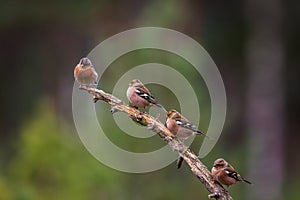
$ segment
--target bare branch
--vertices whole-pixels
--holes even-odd
[[[191,170],[202,183],[205,187],[210,193],[208,196],[209,198],[213,198],[221,200],[234,200],[225,189],[220,185],[214,181],[212,176],[210,172],[204,164],[200,160],[197,155],[192,152],[189,148],[185,146],[183,142],[177,139],[163,124],[153,117],[146,113],[142,113],[138,110],[125,104],[124,102],[110,94],[98,89],[82,86],[79,88],[87,91],[93,95],[94,102],[101,100],[106,102],[112,106],[111,113],[119,112],[123,112],[128,114],[131,119],[137,122],[142,125],[146,126],[154,132],[156,133],[170,146],[172,150],[178,153],[185,161],[189,166]]]

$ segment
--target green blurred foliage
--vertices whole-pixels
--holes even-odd
[[[137,26],[152,26],[165,27],[175,25],[182,23],[186,20],[186,15],[188,11],[183,1],[177,0],[168,0],[162,1],[158,0],[154,0],[146,7],[144,9],[137,21]],[[159,11],[157,12],[152,12],[154,11]]]
[[[122,181],[120,174],[100,164],[85,150],[75,134],[71,134],[67,132],[55,114],[52,105],[47,101],[43,101],[37,108],[33,117],[27,120],[22,129],[20,138],[17,144],[18,148],[15,156],[7,166],[5,178],[0,179],[0,195],[2,199],[29,199],[116,199],[118,193],[114,193]]]

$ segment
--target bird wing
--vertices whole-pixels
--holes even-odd
[[[138,94],[141,97],[145,99],[149,102],[155,104],[157,103],[156,99],[151,95],[148,89],[143,86],[141,87],[135,87],[135,91],[137,95]]]
[[[186,120],[184,119],[175,118],[175,120],[176,124],[182,127],[190,130],[197,133],[204,135],[206,135],[206,134],[200,131],[200,129],[199,131],[197,127]]]
[[[224,168],[224,170],[229,177],[233,178],[238,181],[242,181],[247,183],[250,184],[252,183],[242,177],[241,176],[238,172],[229,170],[228,168]]]

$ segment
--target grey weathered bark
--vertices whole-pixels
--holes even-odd
[[[185,146],[183,142],[179,140],[160,122],[155,118],[146,113],[142,113],[138,110],[134,108],[127,105],[119,99],[110,94],[106,93],[102,90],[82,86],[81,89],[86,90],[91,94],[92,94],[95,102],[99,100],[105,101],[112,106],[111,113],[120,112],[124,112],[128,114],[131,119],[147,127],[156,133],[175,151],[184,159],[191,169],[191,170],[196,176],[203,184],[210,193],[208,198],[213,198],[221,200],[233,200],[233,199],[226,190],[214,181],[212,176],[210,172],[204,164],[200,161],[199,157],[192,152],[189,148]]]
[[[271,200],[282,199],[283,163],[283,130],[284,122],[283,99],[284,88],[283,79],[283,63],[284,55],[281,38],[281,9],[280,0],[247,0],[245,6],[245,10],[247,22],[248,40],[246,52],[246,60],[248,80],[248,86],[246,108],[246,120],[249,137],[249,142],[251,153],[248,160],[250,172],[250,176],[254,181],[254,185],[248,195],[248,199],[258,199]]]

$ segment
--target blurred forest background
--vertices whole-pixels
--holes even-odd
[[[255,183],[251,186],[241,183],[229,188],[234,199],[299,199],[300,175],[298,168],[300,164],[299,147],[299,106],[300,94],[299,90],[300,2],[294,0],[282,1],[276,0],[212,1],[148,0],[124,1],[118,0],[52,1],[14,0],[1,2],[0,11],[1,91],[0,108],[0,199],[29,199],[137,199],[206,199],[208,194],[203,185],[195,178],[186,165],[180,170],[176,169],[175,164],[154,172],[143,174],[126,174],[107,167],[99,162],[90,155],[80,141],[75,129],[72,117],[72,109],[73,67],[99,43],[112,35],[128,29],[146,26],[155,26],[173,29],[184,33],[198,41],[207,50],[218,66],[226,88],[228,104],[227,119],[222,135],[215,148],[203,161],[210,168],[215,158],[222,157],[231,162],[247,179]],[[130,139],[119,141],[115,137],[116,143],[131,143]],[[108,85],[113,83],[107,75]],[[197,141],[193,148],[197,150]]]

